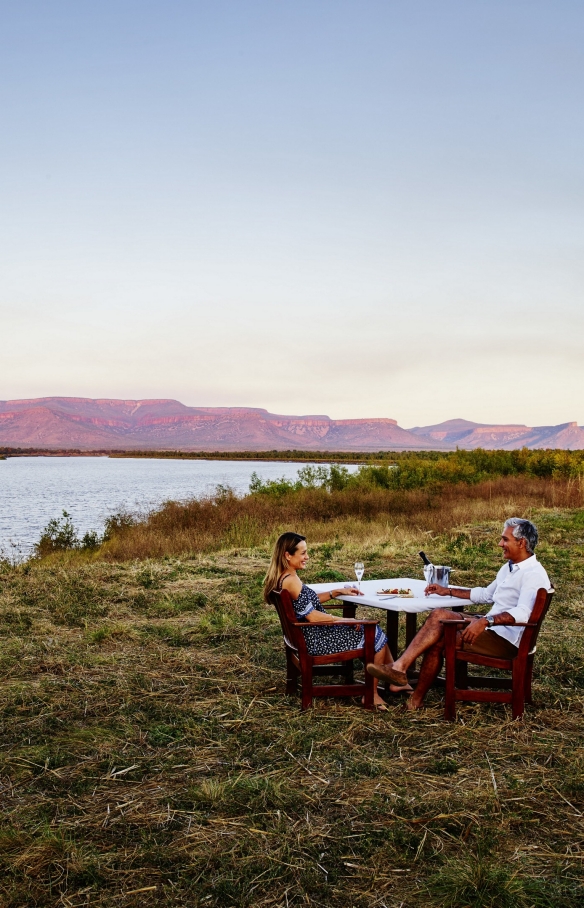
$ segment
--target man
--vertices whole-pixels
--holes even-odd
[[[400,685],[407,684],[407,670],[418,657],[424,655],[417,685],[406,704],[408,709],[420,709],[426,694],[442,667],[444,642],[442,620],[465,620],[467,625],[457,634],[457,646],[467,651],[508,659],[516,657],[523,628],[514,628],[513,623],[528,622],[539,587],[550,589],[548,574],[537,560],[534,551],[538,541],[538,531],[530,521],[519,518],[509,518],[505,523],[499,543],[506,561],[493,582],[486,588],[477,587],[472,589],[446,588],[436,584],[429,584],[425,592],[458,599],[470,600],[473,604],[494,603],[486,616],[469,616],[443,608],[434,609],[403,654],[391,666],[367,664],[367,671],[375,677]]]

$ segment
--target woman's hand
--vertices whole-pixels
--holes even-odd
[[[356,587],[344,587],[344,588],[331,591],[329,594],[331,598],[336,598],[343,595],[348,596],[363,596],[364,594]]]
[[[320,602],[324,603],[330,600],[334,600],[341,596],[355,596],[364,595],[355,587],[348,587],[332,590],[317,594]],[[344,604],[341,602],[340,607]]]

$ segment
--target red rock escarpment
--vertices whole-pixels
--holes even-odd
[[[584,430],[572,422],[557,426],[531,427],[520,425],[484,425],[460,419],[449,420],[441,424],[405,430],[390,418],[341,420],[333,420],[323,415],[291,416],[271,413],[261,408],[219,408],[189,407],[175,400],[125,400],[52,397],[28,400],[0,401],[0,447],[29,447],[55,449],[73,448],[83,450],[107,449],[226,450],[283,450],[292,449],[373,451],[378,450],[443,450],[483,448],[491,449],[544,448],[584,449]]]

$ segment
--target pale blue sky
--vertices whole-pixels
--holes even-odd
[[[268,0],[22,2],[0,4],[0,296],[1,320],[0,399],[58,395],[101,397],[174,397],[194,406],[259,406],[285,413],[327,413],[333,417],[390,416],[406,427],[459,416],[479,421],[545,424],[584,419],[584,179],[584,6],[579,2],[496,0]]]

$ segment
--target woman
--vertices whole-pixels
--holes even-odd
[[[264,583],[264,599],[268,602],[271,591],[285,589],[290,593],[295,612],[299,621],[306,621],[310,626],[303,630],[308,650],[311,655],[322,655],[348,651],[363,647],[364,634],[360,625],[332,627],[329,622],[339,622],[343,620],[327,613],[321,604],[342,595],[361,595],[356,588],[341,588],[319,594],[301,582],[296,571],[305,568],[309,559],[305,537],[292,532],[281,534],[276,543],[269,568]],[[386,636],[378,625],[376,629],[374,664],[394,663],[393,657],[389,649]],[[377,692],[377,683],[375,683],[374,702],[378,709],[387,710],[384,702]],[[394,692],[411,689],[408,685],[404,687],[391,684],[390,689]],[[317,627],[324,621],[330,626]]]

